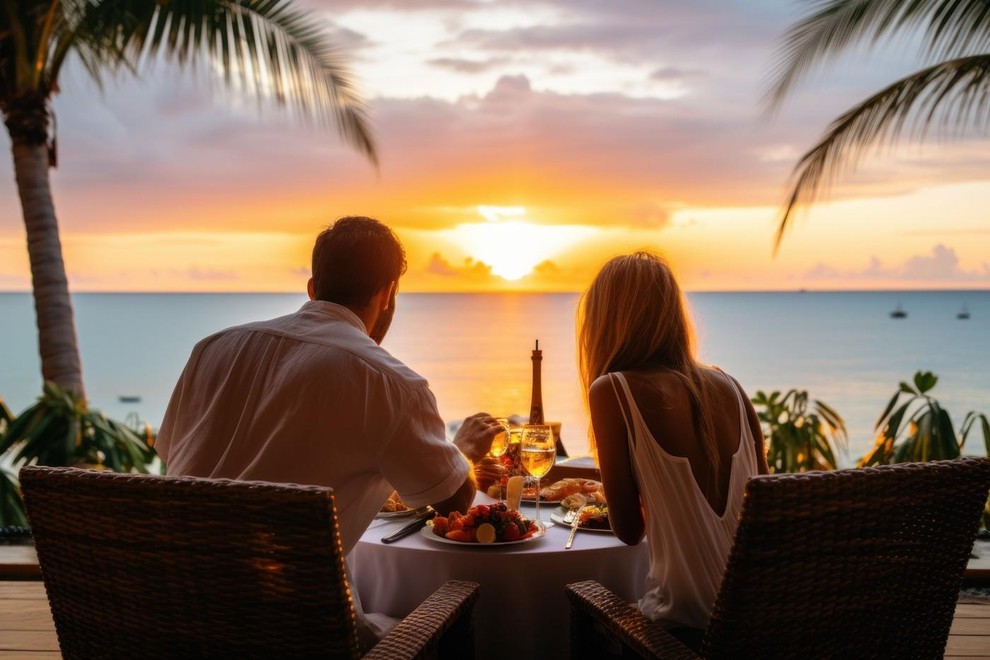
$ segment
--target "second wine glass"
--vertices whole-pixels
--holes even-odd
[[[503,493],[505,478],[505,467],[502,463],[501,457],[505,454],[508,448],[511,436],[509,423],[508,419],[502,418],[497,418],[496,422],[503,428],[493,439],[489,452],[490,455],[499,460],[499,465],[503,471],[498,478],[499,493],[498,497],[499,501],[504,501]]]
[[[542,424],[530,424],[523,427],[521,446],[521,463],[526,472],[537,479],[536,494],[536,522],[545,527],[552,526],[552,522],[543,523],[540,519],[540,479],[547,474],[555,462],[556,452],[555,439],[550,425]]]

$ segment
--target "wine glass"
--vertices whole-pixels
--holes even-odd
[[[505,454],[509,444],[510,438],[510,429],[508,419],[502,418],[498,418],[495,420],[502,429],[493,439],[489,452],[493,457],[498,458]]]
[[[536,495],[536,523],[545,527],[553,526],[552,522],[543,523],[540,519],[539,503],[540,499],[540,479],[547,474],[555,462],[556,454],[555,439],[550,425],[542,424],[528,424],[523,427],[521,446],[521,460],[523,468],[532,476],[537,478]]]
[[[493,438],[489,453],[493,457],[498,459],[506,453],[509,445],[511,434],[508,419],[502,418],[497,418],[496,421],[503,429]],[[503,477],[499,475],[499,496],[498,498],[500,502],[504,500],[503,493]],[[500,459],[499,463],[501,467]]]

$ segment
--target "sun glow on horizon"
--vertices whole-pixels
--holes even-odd
[[[505,213],[499,212],[499,207],[486,207],[483,215],[489,222],[460,224],[447,232],[449,239],[460,247],[472,258],[491,267],[492,274],[510,282],[517,281],[534,272],[537,267],[598,232],[597,228],[575,225],[545,225],[519,220],[504,221],[497,219],[504,215],[524,216],[526,209],[519,207],[506,207],[512,211]]]

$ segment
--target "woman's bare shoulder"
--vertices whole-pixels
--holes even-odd
[[[613,382],[610,374],[604,374],[593,381],[589,389],[589,402],[593,405],[608,405],[616,402],[616,393],[613,387]]]

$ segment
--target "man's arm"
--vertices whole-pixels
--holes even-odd
[[[464,482],[452,496],[443,501],[431,504],[432,508],[441,516],[447,516],[453,511],[457,511],[462,513],[468,510],[473,502],[476,492],[476,487],[473,469],[469,469],[468,477]]]
[[[477,413],[465,419],[454,438],[453,443],[461,452],[469,464],[468,476],[463,483],[451,497],[431,505],[440,515],[446,516],[452,511],[465,512],[472,505],[476,492],[476,481],[472,465],[488,453],[494,438],[503,429],[492,416],[486,413]]]

